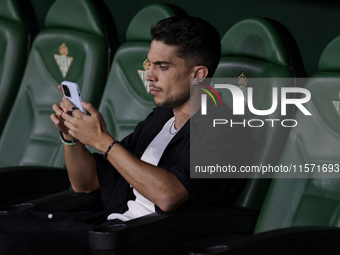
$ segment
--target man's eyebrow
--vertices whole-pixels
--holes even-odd
[[[162,61],[156,61],[152,63],[156,65],[166,64],[170,65],[171,63],[172,62]]]

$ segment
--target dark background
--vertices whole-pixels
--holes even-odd
[[[230,27],[241,19],[252,16],[260,16],[277,20],[287,27],[295,39],[300,49],[306,71],[309,76],[318,71],[319,58],[324,48],[329,42],[340,34],[340,3],[335,3],[332,1],[314,1],[272,0],[209,0],[171,0],[167,1],[156,1],[177,5],[186,11],[189,15],[199,17],[208,21],[215,26],[222,37]],[[110,10],[115,22],[121,43],[125,42],[125,33],[130,21],[137,12],[147,5],[156,2],[151,0],[140,0],[136,1],[126,0],[104,0]],[[53,4],[54,0],[31,0],[36,14],[40,29],[44,28],[44,20],[49,7]]]

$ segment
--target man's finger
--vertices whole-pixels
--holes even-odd
[[[94,107],[93,106],[91,103],[86,103],[88,102],[83,101],[81,104],[84,109],[88,111],[91,115],[96,114],[98,112],[96,108]]]
[[[64,98],[62,99],[64,104],[63,103],[63,108],[64,112],[67,112],[65,113],[69,112],[72,107],[74,107],[74,106],[66,97],[62,97]]]
[[[74,119],[73,118],[69,116],[72,120],[71,121],[67,121],[65,118],[64,124],[66,128],[68,128],[69,131],[74,129],[74,126],[72,122],[70,122]]]
[[[68,114],[72,116],[73,115],[74,116],[78,116],[78,114],[85,114],[78,109],[79,108],[73,107],[72,107],[68,113]]]
[[[57,118],[55,114],[52,114],[50,117],[52,121],[53,121],[55,125],[59,125],[60,124],[60,120]]]
[[[64,112],[62,115],[62,117],[65,121],[72,122],[74,118],[67,113]]]
[[[61,85],[58,85],[58,89],[63,95],[63,91]]]
[[[52,107],[52,109],[56,112],[54,113],[58,116],[61,116],[63,111],[62,110],[59,106],[60,105],[54,104]]]

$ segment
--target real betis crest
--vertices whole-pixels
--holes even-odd
[[[54,57],[60,70],[62,74],[63,78],[65,78],[72,62],[73,61],[73,57],[66,56],[68,55],[68,49],[65,43],[61,43],[63,44],[59,47],[60,56],[59,54],[54,54]]]
[[[336,109],[339,115],[340,115],[340,101],[332,101],[334,106],[335,106]],[[340,91],[339,93],[339,99],[340,97]]]
[[[147,81],[145,78],[148,71],[150,67],[150,63],[147,59],[143,62],[143,66],[144,70],[137,70],[140,77],[143,83],[145,88],[146,88],[148,94],[150,92],[150,88],[149,87],[150,81]]]
[[[241,90],[244,95],[244,100],[245,102],[244,101],[245,105],[247,101],[247,88],[246,90],[247,83],[247,79],[243,72],[238,76],[238,82],[239,86],[238,86]]]

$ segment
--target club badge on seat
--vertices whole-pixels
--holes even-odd
[[[143,62],[143,66],[144,70],[137,70],[140,77],[143,83],[145,88],[147,91],[148,94],[150,92],[150,88],[149,87],[150,81],[147,81],[145,78],[148,71],[150,67],[150,63],[147,59]]]
[[[247,102],[247,88],[246,90],[247,82],[248,82],[246,77],[243,72],[238,76],[238,82],[239,86],[238,86],[241,90],[244,95],[245,105]]]
[[[332,101],[334,106],[335,106],[336,109],[339,115],[340,115],[340,101]],[[340,91],[339,93],[339,99],[340,97]]]
[[[73,57],[66,56],[68,55],[68,49],[65,43],[62,43],[59,49],[60,54],[54,54],[54,57],[60,70],[62,74],[63,78],[65,78],[72,62],[73,61]]]

